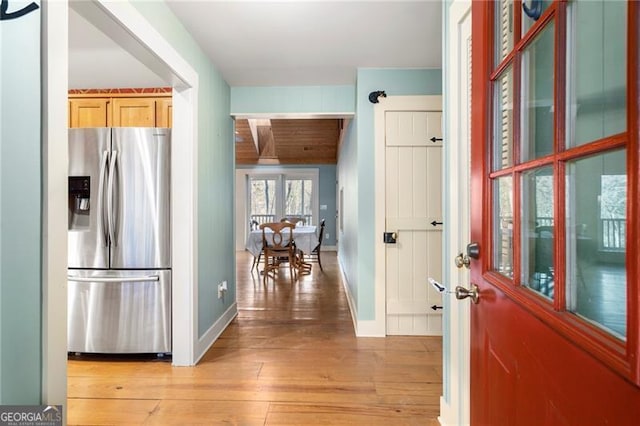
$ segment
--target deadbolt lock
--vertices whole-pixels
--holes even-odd
[[[454,261],[457,268],[462,268],[463,266],[467,268],[468,270],[470,267],[470,258],[462,253],[460,253],[455,257]]]

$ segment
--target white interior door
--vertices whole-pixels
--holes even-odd
[[[427,277],[441,279],[442,261],[442,112],[438,111],[387,111],[385,117],[385,222],[386,232],[391,234],[395,242],[387,241],[385,253],[386,269],[386,333],[390,335],[440,335],[442,331],[441,310],[441,295],[427,284]]]

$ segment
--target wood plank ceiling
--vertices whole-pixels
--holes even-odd
[[[282,119],[258,120],[236,119],[236,164],[336,164],[338,147],[345,126],[344,119]]]

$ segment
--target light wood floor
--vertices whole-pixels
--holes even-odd
[[[251,257],[248,253],[238,252],[238,316],[207,353],[197,367],[172,367],[168,361],[119,359],[70,359],[68,363],[68,423],[73,425],[106,424],[210,425],[221,424],[250,425],[438,425],[439,397],[442,393],[441,338],[431,337],[356,338],[334,253],[323,254],[324,274],[314,264],[312,274],[291,285],[284,269],[277,282],[269,281],[265,287],[258,275],[249,273]]]

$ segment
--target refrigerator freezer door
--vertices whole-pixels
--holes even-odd
[[[129,271],[100,271],[70,270],[68,285],[68,351],[85,353],[171,353],[171,274],[169,270]]]
[[[68,246],[68,267],[73,268],[108,268],[108,258],[109,254],[104,206],[106,186],[107,163],[110,146],[110,128],[95,128],[83,129],[69,129],[69,141],[68,145],[69,161],[69,173],[70,181],[75,178],[88,177],[90,184],[90,197],[77,200],[70,187],[69,201]]]
[[[111,221],[114,227],[111,249],[111,268],[121,269],[150,268],[170,268],[170,129],[160,128],[113,128],[112,158],[115,158],[113,182],[108,186],[113,186],[113,216]]]

